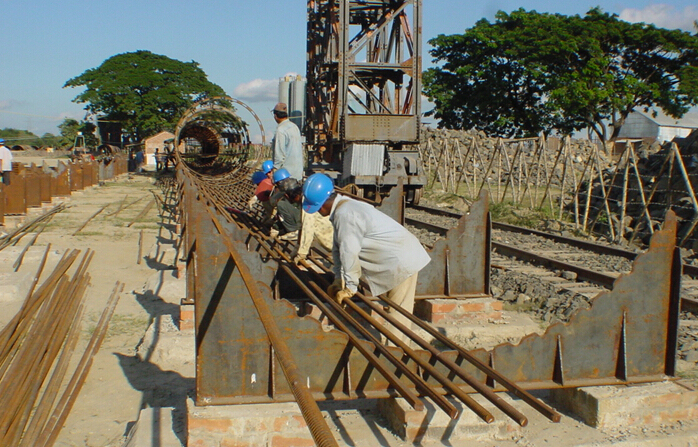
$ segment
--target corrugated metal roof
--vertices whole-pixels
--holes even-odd
[[[642,110],[635,109],[634,112],[641,114],[660,126],[667,127],[677,127],[694,129],[698,128],[698,112],[687,112],[682,118],[678,119],[669,116],[665,114],[660,110],[656,110],[656,117],[653,111],[645,112]]]

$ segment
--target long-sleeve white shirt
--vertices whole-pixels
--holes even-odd
[[[303,154],[301,136],[298,128],[291,120],[286,119],[278,124],[272,143],[272,152],[274,165],[275,169],[286,168],[289,172],[291,177],[301,181],[303,178]]]
[[[12,162],[13,156],[11,152],[7,147],[0,143],[0,170],[5,171],[12,171]]]
[[[363,275],[367,282],[373,295],[377,296],[392,289],[420,270],[430,262],[430,257],[417,238],[401,225],[385,214],[368,204],[342,196],[336,196],[329,216],[334,228],[333,258],[335,278],[343,278],[347,288],[355,292],[359,284],[359,278]]]

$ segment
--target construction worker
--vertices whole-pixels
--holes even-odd
[[[300,132],[297,126],[288,119],[288,111],[286,103],[278,103],[272,111],[274,118],[278,125],[271,144],[274,166],[277,169],[284,168],[288,170],[291,176],[299,181],[303,179],[303,161],[302,144]]]
[[[418,272],[431,261],[429,256],[417,238],[401,225],[391,218],[370,205],[335,193],[333,181],[324,174],[318,173],[310,176],[303,186],[303,210],[309,213],[319,212],[323,216],[329,216],[334,229],[333,255],[334,269],[334,281],[327,291],[328,295],[340,304],[346,299],[350,299],[358,290],[360,276],[364,277],[372,294],[398,305],[411,313],[413,311]],[[412,327],[409,319],[391,308],[387,311],[407,327]],[[405,337],[398,329],[392,329],[394,333],[405,341]]]
[[[9,148],[4,145],[4,139],[0,137],[0,173],[2,176],[2,181],[6,186],[10,186],[10,177],[12,170],[12,164],[13,156]]]
[[[307,258],[312,244],[315,239],[321,247],[328,251],[332,251],[333,241],[333,227],[328,216],[323,216],[318,213],[308,213],[302,210],[301,219],[301,227],[298,247],[293,259],[295,264],[299,264]],[[291,203],[296,203],[301,205],[303,200],[302,186],[297,181],[295,184],[291,183],[281,185],[285,192],[286,196]]]
[[[273,163],[270,159],[262,163],[261,171],[255,171],[252,175],[252,181],[256,186],[255,192],[248,201],[248,206],[251,211],[257,203],[261,203],[264,210],[264,220],[270,219],[273,211],[273,207],[270,201],[270,196],[273,190],[273,183],[272,179]]]
[[[275,186],[275,190],[270,201],[276,208],[276,221],[272,226],[269,234],[273,237],[279,236],[279,239],[293,241],[297,240],[301,222],[301,207],[299,203],[294,203],[290,202],[285,192],[299,186],[298,181],[291,176],[288,170],[282,168],[274,171],[272,178]]]

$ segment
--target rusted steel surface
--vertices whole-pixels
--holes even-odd
[[[346,143],[367,141],[415,144],[419,142],[421,75],[421,35],[422,29],[421,0],[374,1],[370,2],[347,0],[310,0],[307,4],[307,79],[306,132],[308,143],[315,149],[323,153],[326,161],[331,161],[334,153],[342,149]]]
[[[41,176],[37,171],[36,166],[33,164],[25,169],[25,189],[26,207],[41,207]]]
[[[38,168],[40,175],[39,179],[40,187],[40,198],[42,203],[46,203],[51,202],[53,196],[51,188],[51,179],[53,171],[51,168],[44,164],[42,167]]]
[[[71,192],[75,191],[84,190],[84,181],[83,168],[82,164],[78,163],[69,163],[70,173],[70,188]]]
[[[71,192],[71,187],[70,176],[71,170],[69,166],[62,162],[59,162],[56,169],[55,180],[55,196],[59,197],[63,197],[70,196]]]
[[[415,406],[421,405],[414,395],[430,395],[445,412],[454,417],[453,409],[438,397],[443,394],[462,395],[459,390],[491,395],[488,391],[510,391],[554,421],[560,416],[524,391],[528,389],[659,381],[673,375],[678,323],[678,268],[674,244],[676,227],[674,215],[668,218],[666,228],[656,233],[648,252],[636,258],[632,273],[617,278],[612,291],[597,296],[589,310],[580,310],[569,323],[552,325],[544,335],[527,335],[517,347],[505,343],[488,352],[481,350],[467,352],[437,332],[432,335],[448,348],[438,354],[427,347],[429,343],[407,327],[401,328],[382,313],[382,306],[370,306],[376,298],[357,294],[357,303],[372,309],[368,314],[354,304],[338,305],[323,292],[328,283],[321,271],[329,269],[327,254],[314,249],[303,271],[289,261],[295,246],[266,236],[258,225],[260,209],[247,210],[246,200],[253,192],[248,172],[238,171],[238,176],[205,176],[178,165],[177,177],[183,227],[183,244],[187,262],[187,295],[195,301],[197,360],[197,405],[293,401],[294,396],[286,380],[278,372],[274,351],[249,292],[246,270],[256,281],[258,290],[313,397],[318,400],[402,396]],[[489,259],[490,223],[485,192],[471,210],[430,252],[433,261],[419,274],[418,294],[420,298],[486,296],[489,288]],[[361,327],[371,327],[389,338],[383,325],[393,325],[424,350],[413,350],[406,346],[387,347]],[[318,307],[338,329],[326,331],[316,319],[298,316],[298,311],[308,300]],[[523,425],[526,419],[506,408],[505,412]],[[388,202],[384,204],[391,213],[401,213]],[[489,416],[472,407],[485,420]],[[372,319],[380,314],[386,323]]]
[[[3,185],[0,181],[0,224],[4,224],[5,208],[5,190],[4,183]]]
[[[12,215],[25,214],[27,209],[25,191],[25,170],[23,166],[13,162],[13,171],[11,175],[11,184],[5,188],[6,203],[6,207],[5,211],[6,215]]]

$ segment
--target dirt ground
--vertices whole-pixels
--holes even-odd
[[[178,279],[172,267],[177,256],[174,226],[169,214],[153,206],[147,214],[135,220],[157,193],[161,197],[163,192],[151,174],[131,175],[74,194],[65,201],[70,206],[54,218],[29,250],[17,273],[12,266],[29,238],[0,251],[0,300],[5,311],[0,314],[0,327],[4,326],[19,308],[40,260],[49,243],[51,255],[43,276],[50,272],[62,253],[69,249],[94,250],[95,254],[89,269],[91,283],[86,296],[87,309],[82,338],[76,352],[81,353],[117,280],[125,285],[105,340],[97,356],[77,401],[56,443],[60,447],[115,447],[125,445],[144,409],[157,414],[165,413],[172,419],[170,432],[146,436],[147,442],[136,446],[161,447],[186,445],[186,399],[193,396],[195,371],[193,331],[178,331],[179,301],[185,296],[184,278]],[[464,442],[446,437],[422,441],[417,444],[404,442],[393,433],[373,402],[367,401],[351,409],[345,405],[323,404],[322,408],[341,445],[364,446],[543,446],[615,445],[698,446],[698,421],[689,421],[658,427],[627,427],[604,431],[594,429],[566,414],[560,424],[553,424],[530,408],[520,407],[530,419],[529,427],[513,433]],[[92,214],[104,205],[108,206],[80,232],[73,234]],[[19,218],[9,218],[4,232],[9,231]],[[139,242],[142,233],[142,258],[138,264]],[[129,205],[116,215],[112,215],[122,204]],[[30,219],[45,210],[31,210]],[[492,332],[501,331],[501,327],[493,326]]]

